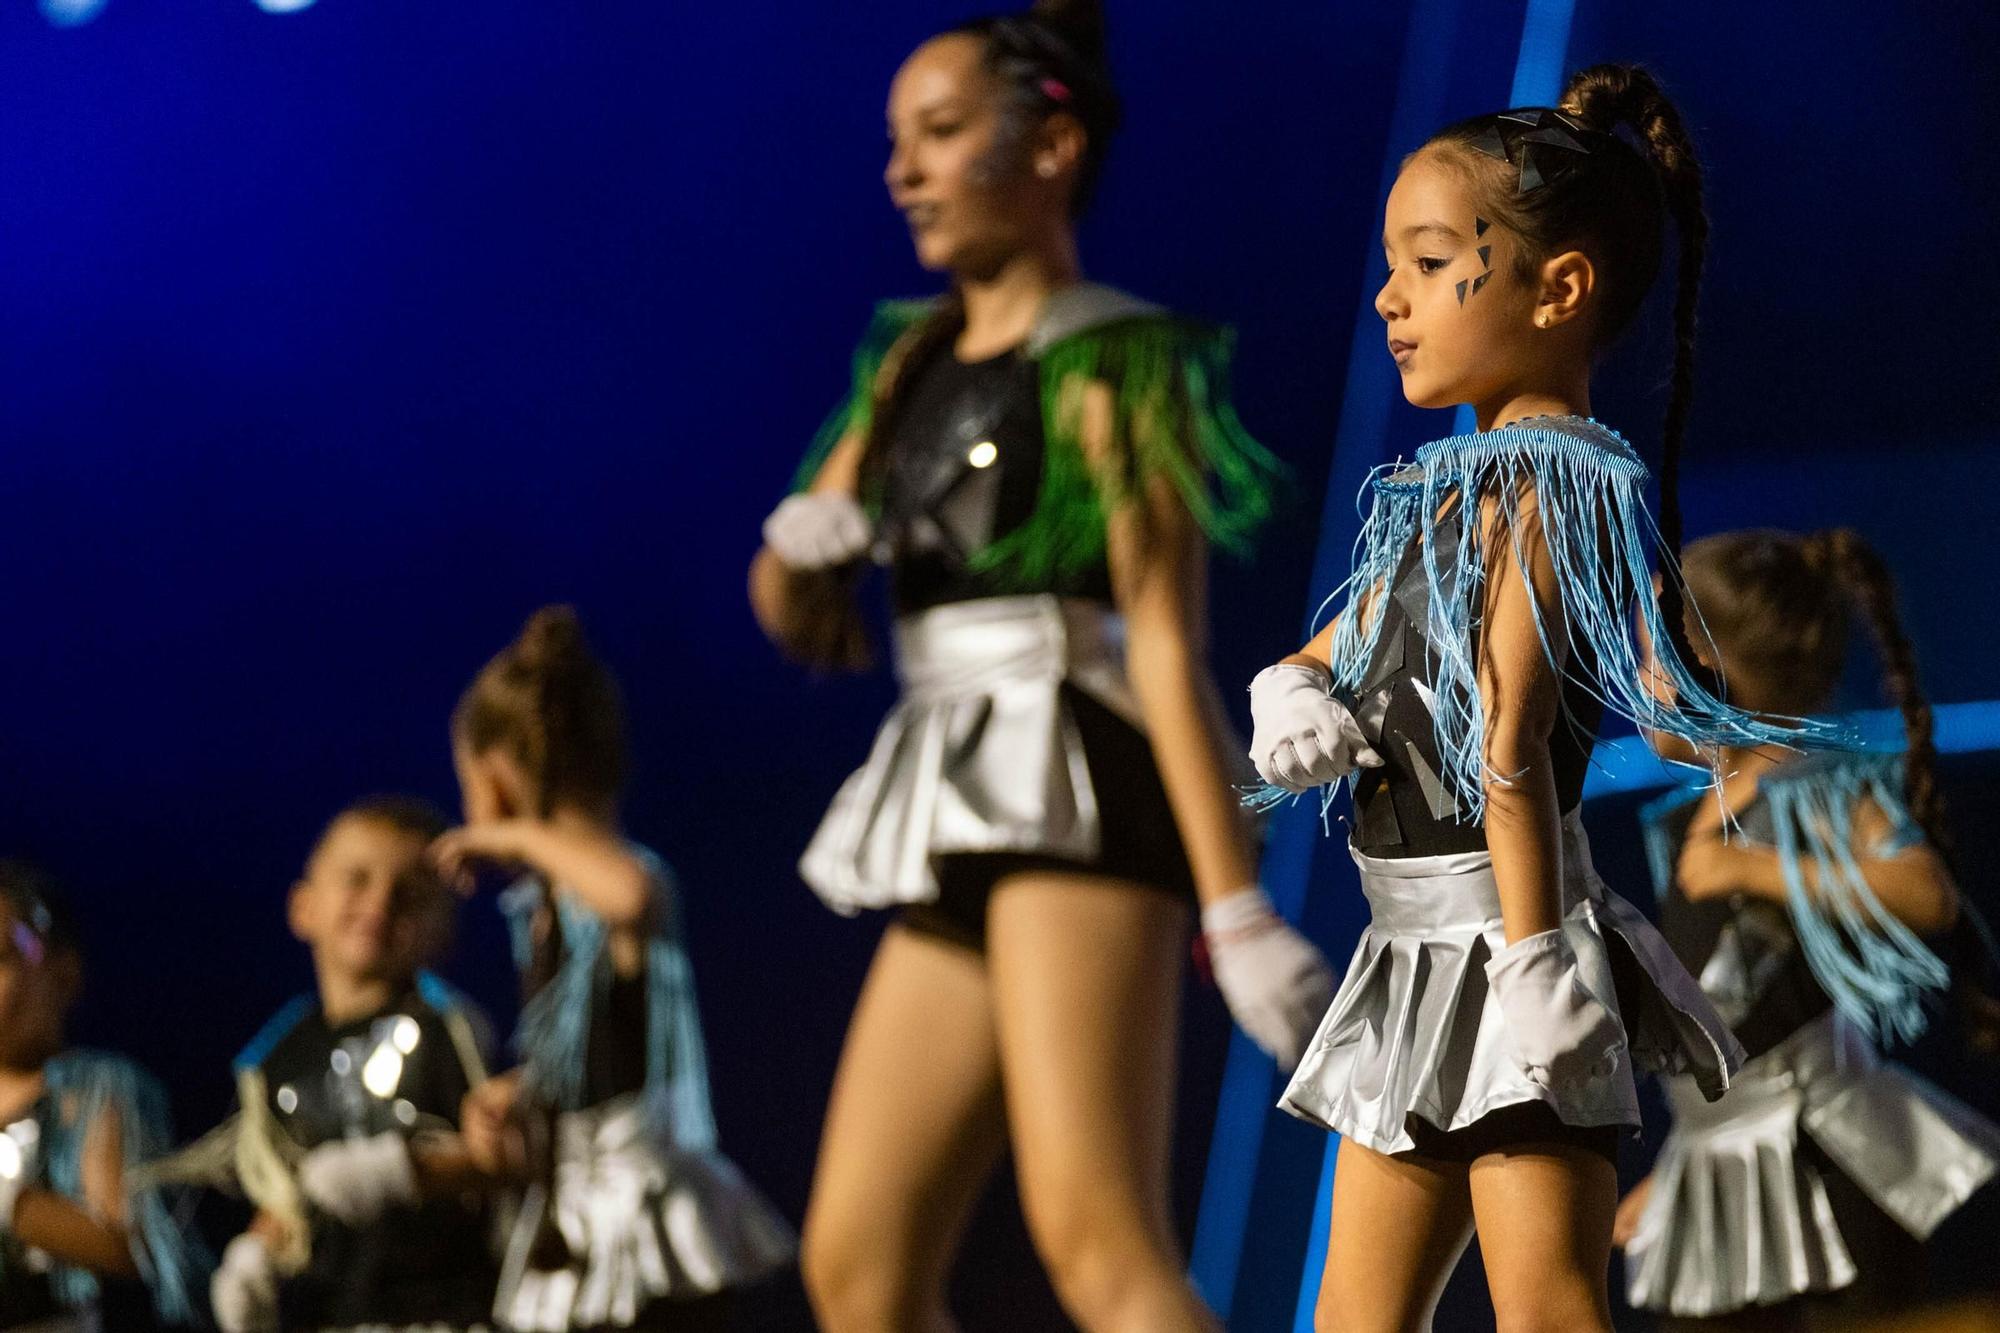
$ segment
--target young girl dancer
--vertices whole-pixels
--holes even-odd
[[[888,185],[924,266],[951,279],[941,299],[883,306],[857,361],[853,395],[801,472],[801,490],[773,512],[752,575],[753,607],[773,640],[811,662],[851,666],[861,658],[852,582],[869,555],[890,567],[902,700],[884,723],[866,766],[844,785],[800,865],[807,882],[838,912],[896,908],[855,1011],[828,1113],[806,1226],[804,1268],[820,1319],[833,1332],[950,1329],[944,1287],[962,1228],[1004,1146],[1013,1147],[1028,1225],[1064,1306],[1085,1329],[1160,1332],[1213,1327],[1176,1255],[1166,1191],[1179,989],[1192,906],[1199,899],[1218,984],[1244,1030],[1289,1067],[1332,987],[1323,958],[1272,913],[1234,797],[1222,713],[1203,660],[1206,545],[1239,547],[1266,510],[1273,463],[1242,430],[1227,399],[1228,337],[1080,277],[1074,231],[1117,119],[1098,5],[1072,2],[974,22],[927,41],[903,64],[890,91]]]
[[[71,916],[48,876],[17,862],[0,862],[0,1328],[60,1333],[152,1327],[154,1318],[174,1326],[195,1327],[197,1284],[206,1279],[182,1229],[155,1191],[128,1192],[124,1173],[163,1153],[171,1142],[164,1091],[149,1075],[118,1055],[65,1048],[64,1024],[82,983],[82,959]]]
[[[1605,707],[1701,745],[1814,742],[1826,728],[1767,724],[1725,705],[1698,679],[1684,646],[1661,654],[1677,695],[1665,704],[1644,690],[1633,620],[1680,625],[1678,582],[1654,600],[1648,565],[1657,544],[1667,565],[1679,538],[1675,472],[1691,395],[1694,316],[1706,232],[1699,166],[1677,110],[1643,70],[1603,65],[1575,75],[1558,105],[1486,115],[1442,130],[1406,161],[1387,202],[1384,243],[1389,272],[1376,301],[1408,400],[1424,408],[1471,404],[1479,431],[1426,444],[1413,467],[1381,469],[1343,611],[1324,633],[1253,683],[1253,759],[1268,782],[1292,792],[1354,776],[1353,853],[1372,915],[1347,976],[1282,1101],[1287,1110],[1342,1134],[1318,1324],[1323,1329],[1421,1328],[1475,1225],[1502,1328],[1608,1328],[1607,1282],[1618,1129],[1639,1122],[1633,1066],[1667,1064],[1716,1097],[1740,1056],[1724,1024],[1647,922],[1593,872],[1577,808],[1594,731]],[[1644,508],[1645,469],[1626,440],[1589,417],[1592,361],[1632,320],[1657,275],[1669,215],[1680,235],[1673,393],[1667,416],[1659,532]]]
[[[1651,1176],[1619,1206],[1631,1304],[1666,1315],[1668,1327],[1806,1329],[1914,1305],[1925,1294],[1924,1238],[2000,1168],[2000,1128],[1878,1057],[1876,1042],[1913,1038],[1954,980],[1948,961],[1972,927],[1948,868],[1928,708],[1885,563],[1855,532],[1840,529],[1804,536],[1766,530],[1723,534],[1692,544],[1683,563],[1691,598],[1719,654],[1730,697],[1761,711],[1802,716],[1829,708],[1843,671],[1852,615],[1858,609],[1879,655],[1884,682],[1906,721],[1903,753],[1800,756],[1770,747],[1728,749],[1720,800],[1677,791],[1643,814],[1666,938],[1732,1027],[1749,1058],[1727,1097],[1709,1106],[1681,1079],[1668,1084],[1676,1120]],[[1658,738],[1667,758],[1691,758],[1674,738]],[[1724,840],[1725,819],[1742,833]]]
[[[467,821],[435,844],[440,865],[453,877],[480,863],[516,869],[522,875],[503,897],[527,996],[517,1037],[521,1067],[473,1091],[464,1116],[465,1143],[480,1170],[524,1184],[527,1194],[504,1261],[495,1320],[516,1333],[561,1333],[589,1329],[791,1329],[772,1285],[794,1254],[791,1230],[717,1149],[699,1018],[673,881],[661,860],[620,833],[617,808],[625,777],[624,719],[616,682],[585,644],[576,616],[565,607],[536,612],[518,639],[480,671],[458,705],[451,730]]]

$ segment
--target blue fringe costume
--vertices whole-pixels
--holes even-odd
[[[51,1059],[44,1068],[45,1093],[27,1119],[0,1130],[14,1139],[30,1181],[76,1202],[84,1199],[85,1146],[101,1115],[115,1115],[119,1129],[121,1157],[128,1171],[164,1154],[172,1143],[167,1098],[158,1081],[121,1055],[73,1049]],[[128,1193],[126,1207],[133,1254],[158,1317],[167,1324],[192,1326],[198,1319],[207,1278],[207,1257],[175,1217],[162,1190],[143,1189]],[[58,1306],[79,1312],[95,1310],[106,1293],[97,1275],[50,1260],[8,1236],[0,1239],[0,1289],[44,1276]]]
[[[1631,1304],[1684,1318],[1705,1318],[1805,1299],[1841,1302],[1845,1313],[1874,1313],[1920,1299],[1921,1268],[1909,1261],[1921,1241],[2000,1170],[2000,1130],[1955,1099],[1879,1056],[1877,1042],[1914,1038],[1950,981],[1950,970],[1931,945],[1890,915],[1866,882],[1863,861],[1890,857],[1922,842],[1924,834],[1904,802],[1904,761],[1898,753],[1864,753],[1798,758],[1760,777],[1755,798],[1737,812],[1741,837],[1777,855],[1788,890],[1783,905],[1747,895],[1690,902],[1676,884],[1676,867],[1699,796],[1678,790],[1650,804],[1641,815],[1666,935],[1743,1038],[1751,1054],[1728,1098],[1709,1107],[1676,1080],[1668,1085],[1676,1122],[1660,1153],[1639,1231],[1626,1250]],[[1889,826],[1874,846],[1856,848],[1856,815],[1871,806]]]
[[[1557,891],[1575,985],[1616,1018],[1626,1037],[1605,1068],[1556,1082],[1525,1073],[1483,965],[1507,946],[1483,826],[1487,786],[1513,777],[1487,770],[1477,667],[1488,557],[1529,565],[1522,530],[1538,526],[1555,581],[1559,620],[1531,598],[1538,637],[1570,695],[1715,754],[1724,746],[1850,744],[1846,729],[1822,720],[1757,718],[1720,700],[1674,651],[1652,585],[1654,565],[1679,578],[1644,502],[1648,473],[1628,441],[1592,419],[1544,417],[1423,445],[1415,465],[1378,468],[1363,495],[1370,502],[1349,577],[1328,600],[1346,599],[1330,642],[1331,692],[1350,708],[1377,754],[1429,749],[1437,765],[1429,807],[1477,834],[1448,854],[1377,856],[1352,847],[1372,915],[1348,974],[1280,1105],[1293,1113],[1384,1153],[1410,1152],[1427,1130],[1454,1136],[1496,1110],[1539,1104],[1571,1130],[1638,1124],[1636,1069],[1686,1071],[1705,1097],[1720,1097],[1741,1055],[1726,1026],[1649,922],[1596,877],[1577,809],[1565,810]],[[1422,701],[1428,736],[1366,734],[1399,726],[1380,698],[1361,696],[1397,660]],[[1657,701],[1643,684],[1642,624],[1674,702]],[[1250,803],[1271,806],[1291,794],[1266,787]],[[1392,766],[1383,770],[1391,784],[1413,780]],[[1384,624],[1407,620],[1390,643]]]
[[[640,986],[643,1014],[643,1071],[635,1086],[602,1093],[611,1045],[630,1036],[609,1022],[619,987],[605,923],[560,887],[551,892],[538,879],[519,882],[502,897],[518,964],[525,970],[534,956],[538,916],[551,911],[562,954],[556,973],[524,1006],[516,1036],[525,1097],[556,1112],[553,1186],[531,1185],[507,1249],[495,1311],[496,1322],[519,1333],[556,1333],[579,1328],[672,1326],[675,1304],[761,1283],[791,1262],[796,1241],[788,1225],[718,1150],[691,966],[682,939],[671,871],[642,847],[657,887],[654,933],[645,945]],[[570,1261],[561,1269],[537,1268],[536,1238],[551,1223],[567,1245]]]

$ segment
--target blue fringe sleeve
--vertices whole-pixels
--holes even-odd
[[[716,1141],[705,1055],[690,961],[681,938],[679,904],[672,871],[649,848],[634,848],[652,872],[658,898],[655,933],[646,945],[644,969],[647,1004],[646,1098],[664,1134],[679,1147],[695,1150],[712,1148]],[[540,1098],[561,1110],[583,1109],[587,1083],[587,1057],[592,1018],[613,978],[605,923],[570,897],[559,893],[556,902],[567,957],[555,978],[523,1006],[516,1041],[528,1087]],[[518,939],[524,939],[529,900],[520,897],[508,911]]]
[[[1844,1015],[1878,1041],[1915,1039],[1928,1025],[1927,1005],[1950,986],[1949,967],[1922,939],[1883,907],[1866,880],[1861,860],[1891,856],[1923,841],[1923,833],[1903,801],[1904,763],[1901,755],[1857,755],[1789,766],[1764,778],[1759,788],[1772,816],[1792,922],[1815,978]],[[1856,853],[1854,813],[1865,801],[1875,804],[1892,823],[1884,841]],[[1817,888],[1808,886],[1805,866],[1812,865]]]
[[[123,1162],[127,1171],[165,1154],[172,1143],[166,1094],[156,1080],[125,1058],[99,1052],[72,1051],[53,1059],[46,1068],[46,1084],[54,1112],[46,1151],[50,1188],[76,1201],[83,1197],[83,1159],[91,1128],[107,1110],[118,1117]],[[205,1291],[208,1263],[199,1241],[174,1215],[161,1188],[147,1188],[127,1196],[128,1224],[134,1258],[162,1319],[171,1324],[191,1324],[197,1319],[198,1292]],[[78,1268],[59,1265],[51,1275],[59,1298],[72,1307],[84,1306],[99,1294],[96,1276]]]
[[[1327,600],[1346,600],[1329,646],[1334,691],[1358,690],[1376,653],[1384,616],[1378,602],[1410,542],[1422,539],[1437,749],[1462,822],[1483,820],[1486,783],[1509,777],[1485,771],[1483,711],[1477,688],[1478,617],[1488,544],[1481,499],[1498,502],[1501,530],[1513,535],[1514,559],[1527,567],[1518,520],[1522,498],[1533,495],[1561,606],[1562,623],[1551,626],[1533,599],[1536,628],[1548,659],[1616,714],[1644,729],[1677,736],[1709,756],[1712,776],[1726,746],[1857,747],[1854,730],[1835,720],[1754,716],[1716,697],[1674,650],[1652,587],[1654,566],[1676,581],[1681,577],[1644,502],[1649,473],[1629,444],[1608,427],[1580,418],[1541,418],[1492,431],[1437,440],[1419,450],[1416,465],[1378,467],[1363,493],[1371,503],[1356,543],[1351,575]],[[1637,628],[1643,624],[1675,699],[1664,704],[1645,689]],[[1283,789],[1265,787],[1250,794],[1246,804],[1265,809],[1291,798]]]
[[[1427,530],[1455,524],[1456,540],[1428,540],[1424,548],[1439,753],[1466,820],[1483,818],[1486,782],[1509,777],[1485,772],[1482,707],[1477,693],[1476,650],[1477,610],[1487,572],[1481,499],[1497,501],[1504,530],[1513,533],[1515,559],[1526,568],[1516,517],[1523,496],[1533,495],[1562,610],[1563,624],[1549,625],[1533,599],[1536,627],[1548,658],[1614,712],[1644,729],[1676,736],[1718,760],[1720,748],[1776,745],[1794,749],[1860,744],[1850,727],[1827,719],[1767,717],[1746,712],[1716,697],[1674,650],[1652,584],[1655,561],[1667,578],[1681,578],[1644,502],[1648,473],[1629,444],[1605,426],[1573,418],[1552,418],[1427,444],[1418,454],[1424,476],[1419,516]],[[1637,625],[1643,623],[1675,699],[1665,704],[1644,686]]]

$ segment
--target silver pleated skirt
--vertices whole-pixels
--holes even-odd
[[[796,1253],[796,1237],[782,1218],[719,1152],[680,1149],[665,1140],[641,1093],[633,1093],[585,1111],[563,1113],[556,1119],[554,1188],[530,1188],[509,1238],[495,1305],[495,1320],[515,1333],[564,1333],[575,1328],[629,1324],[653,1301],[691,1298],[759,1282],[790,1262]],[[568,1266],[555,1270],[530,1268],[528,1258],[545,1217],[552,1218],[573,1258]]]
[[[844,782],[800,862],[801,875],[828,905],[843,913],[936,900],[939,890],[932,858],[945,854],[1015,852],[1091,861],[1101,849],[1100,809],[1077,724],[1063,696],[1063,685],[1075,686],[1140,727],[1140,718],[1123,671],[1123,622],[1099,603],[1037,595],[952,603],[897,621],[894,650],[902,697],[881,725],[865,765]]]
[[[2000,1169],[2000,1129],[1960,1102],[1877,1056],[1865,1037],[1830,1012],[1744,1066],[1727,1096],[1711,1106],[1677,1079],[1667,1085],[1676,1120],[1655,1164],[1652,1189],[1636,1235],[1626,1248],[1628,1296],[1632,1306],[1694,1319],[1845,1288],[1870,1256],[1853,1252],[1840,1232],[1821,1173],[1797,1151],[1803,1132],[1877,1205],[1918,1240],[1929,1234]]]
[[[1411,1116],[1447,1132],[1465,1128],[1493,1110],[1531,1102],[1548,1104],[1564,1124],[1580,1127],[1639,1124],[1635,1070],[1683,1071],[1710,1096],[1720,1096],[1742,1054],[1724,1023],[1654,927],[1635,908],[1608,890],[1593,868],[1581,822],[1574,812],[1564,822],[1561,847],[1563,922],[1583,983],[1620,1017],[1628,1039],[1607,1072],[1552,1088],[1530,1079],[1517,1059],[1497,999],[1490,994],[1483,964],[1506,944],[1490,855],[1486,851],[1399,859],[1372,858],[1351,850],[1372,915],[1342,985],[1279,1104],[1284,1110],[1379,1152],[1412,1150]],[[1623,974],[1638,1011],[1620,1014],[1616,979]]]

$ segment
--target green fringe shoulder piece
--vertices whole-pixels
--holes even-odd
[[[1104,559],[1108,516],[1159,478],[1169,480],[1210,542],[1233,555],[1247,555],[1252,536],[1269,516],[1285,471],[1240,423],[1230,395],[1234,333],[1178,318],[1163,310],[1147,308],[1078,330],[1048,344],[1039,357],[1046,454],[1039,503],[1028,521],[975,556],[974,563],[1030,590],[1060,582]],[[1109,388],[1113,408],[1108,457],[1092,461],[1083,440],[1084,390],[1094,382]]]
[[[1029,520],[973,556],[973,566],[1023,591],[1044,591],[1090,569],[1105,557],[1108,516],[1159,478],[1171,483],[1210,542],[1233,555],[1247,555],[1253,534],[1270,515],[1286,476],[1284,468],[1243,426],[1232,403],[1230,375],[1235,339],[1232,330],[1198,323],[1104,286],[1079,284],[1051,296],[1023,350],[1037,362],[1046,451],[1038,504]],[[900,301],[881,304],[855,357],[851,397],[823,426],[796,484],[807,486],[839,438],[869,425],[876,377],[893,343],[939,306],[937,301]],[[1095,383],[1107,387],[1112,397],[1111,431],[1099,458],[1091,458],[1084,439],[1085,390]]]

